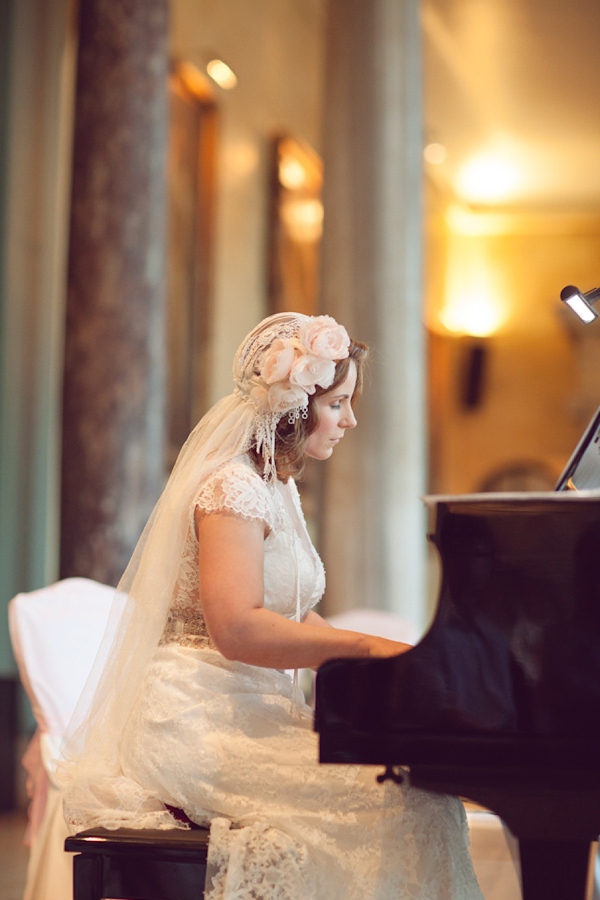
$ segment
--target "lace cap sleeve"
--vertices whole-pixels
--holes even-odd
[[[260,519],[274,532],[281,526],[281,514],[278,509],[274,492],[262,479],[259,475],[243,463],[234,463],[214,472],[201,487],[195,497],[193,508],[206,513],[229,512],[250,519]]]

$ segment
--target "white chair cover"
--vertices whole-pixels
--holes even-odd
[[[51,779],[64,733],[90,671],[105,628],[110,607],[115,595],[114,589],[84,578],[70,578],[40,590],[16,595],[9,604],[9,624],[11,640],[21,680],[31,702],[37,729],[22,761],[28,773],[28,790],[31,800],[27,838],[31,848],[24,900],[67,900],[72,897],[72,859],[64,850],[64,841],[68,833],[62,810],[61,797]]]

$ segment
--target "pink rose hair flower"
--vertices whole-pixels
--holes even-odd
[[[290,382],[301,387],[309,394],[313,394],[317,385],[324,388],[329,387],[333,382],[335,375],[335,363],[333,359],[321,358],[310,355],[302,355],[294,363],[289,378]]]
[[[277,413],[284,413],[295,408],[305,408],[308,403],[308,397],[306,391],[302,388],[292,384],[288,381],[271,384],[268,391],[268,404],[271,411]]]
[[[291,339],[283,339],[277,338],[265,352],[261,360],[260,371],[262,377],[267,384],[282,381],[289,377],[296,354],[294,343]]]
[[[345,328],[337,323],[332,317],[324,315],[310,318],[295,337],[276,338],[265,350],[259,360],[257,377],[250,394],[256,406],[277,414],[307,409],[309,395],[314,394],[317,386],[327,389],[334,382],[336,361],[347,358],[349,352],[350,340]]]
[[[326,359],[337,360],[347,358],[349,351],[350,339],[344,326],[340,325],[330,316],[322,315],[311,319],[299,332],[298,339],[310,354]]]

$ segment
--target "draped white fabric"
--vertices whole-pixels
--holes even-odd
[[[37,728],[22,761],[27,773],[27,789],[30,800],[27,836],[30,852],[23,900],[69,900],[72,896],[72,859],[64,851],[64,842],[68,832],[63,813],[61,797],[52,779],[62,737],[93,662],[114,596],[111,588],[83,578],[69,578],[45,588],[15,596],[9,604],[9,622],[11,641],[21,680],[31,702]]]

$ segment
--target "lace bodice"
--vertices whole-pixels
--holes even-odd
[[[286,483],[267,483],[259,476],[248,458],[244,456],[218,469],[199,488],[191,509],[186,543],[174,596],[169,610],[161,644],[174,641],[186,646],[213,647],[205,625],[199,591],[198,566],[198,541],[195,524],[196,510],[208,514],[225,511],[250,519],[258,519],[265,524],[267,533],[264,545],[264,606],[289,618],[304,619],[307,613],[321,598],[326,583],[323,565],[308,536],[295,483],[291,479]]]

